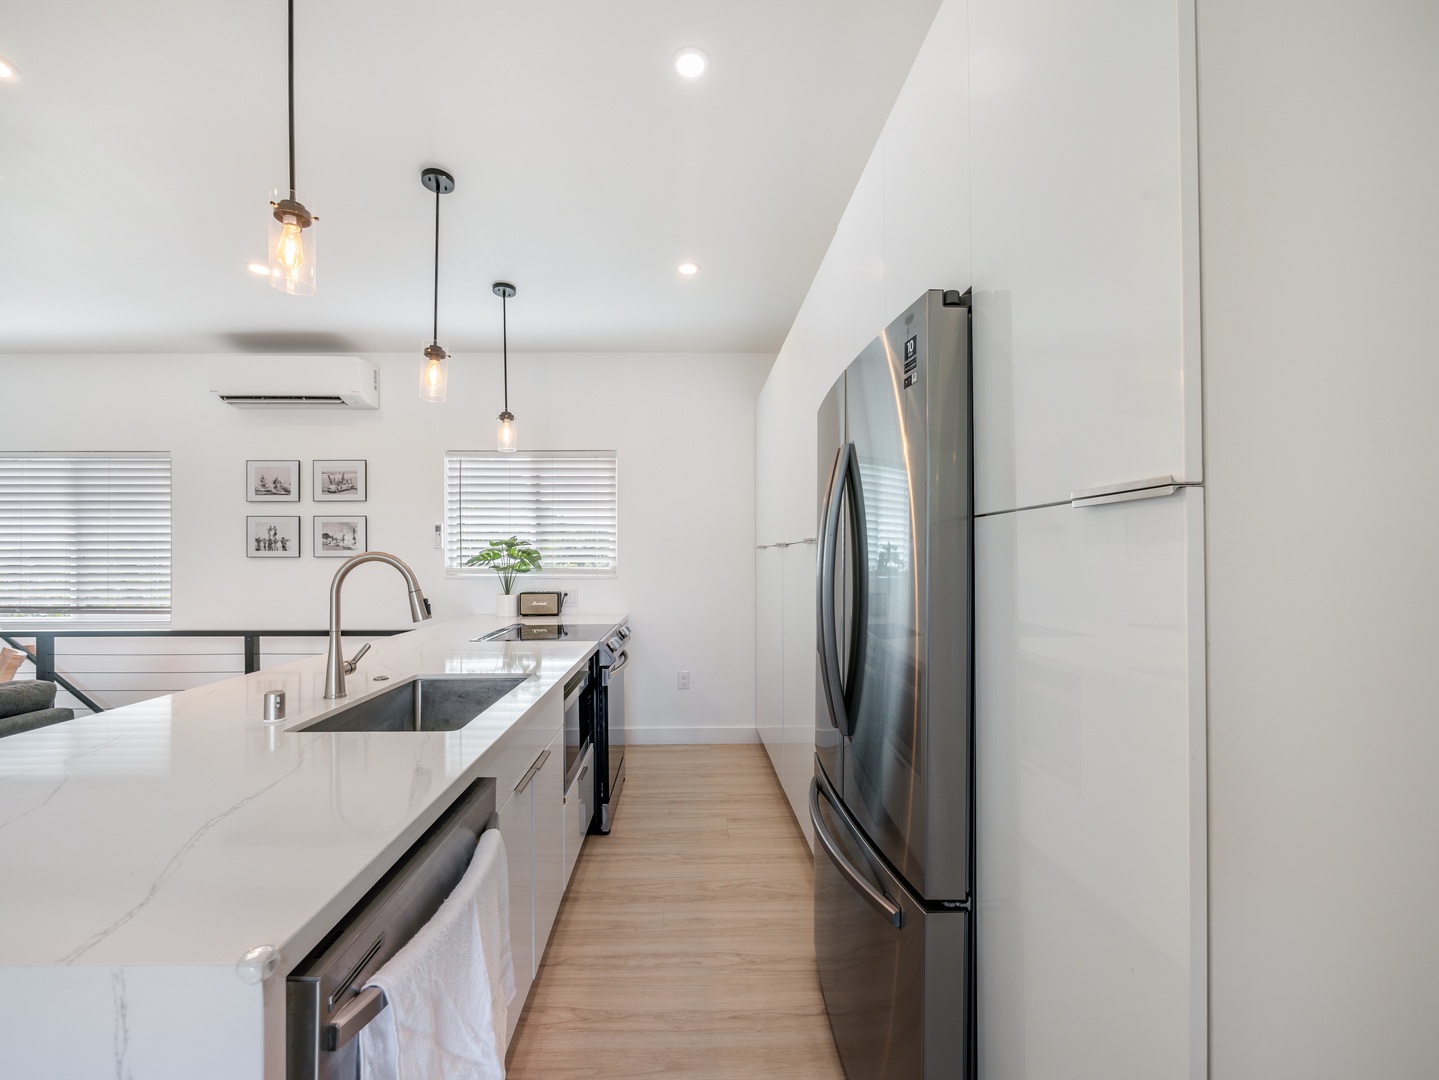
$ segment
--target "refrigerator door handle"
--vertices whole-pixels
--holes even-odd
[[[903,927],[903,915],[901,907],[876,888],[845,858],[823,821],[818,802],[821,792],[818,777],[812,779],[809,796],[810,814],[815,833],[826,853],[840,873],[861,895],[869,904],[886,917],[896,930]],[[826,801],[833,803],[825,792]]]
[[[848,718],[842,716],[845,705],[838,670],[838,648],[834,596],[836,577],[836,550],[840,525],[840,507],[852,444],[846,444],[837,451],[827,493],[818,537],[819,551],[818,658],[829,717],[834,727],[847,733]]]

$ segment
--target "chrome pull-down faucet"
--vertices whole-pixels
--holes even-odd
[[[368,648],[368,643],[357,654],[354,661],[345,661],[342,654],[341,631],[341,590],[345,579],[355,567],[368,562],[378,562],[391,566],[403,576],[407,583],[412,620],[417,623],[431,618],[430,604],[424,596],[415,574],[404,561],[393,555],[382,552],[368,552],[347,559],[338,569],[332,582],[329,603],[330,609],[329,640],[326,669],[324,699],[334,699],[346,696],[345,675],[353,672],[355,664]]]

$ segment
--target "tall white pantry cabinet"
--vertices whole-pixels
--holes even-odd
[[[990,1080],[1204,1078],[1207,1074],[1207,965],[1204,588],[1195,81],[1192,9],[1181,3],[1137,5],[1111,0],[1079,7],[1048,0],[970,0],[970,166],[975,354],[977,934],[980,1074]]]
[[[813,533],[814,411],[840,369],[922,288],[973,288],[975,429],[977,917],[979,1074],[987,1080],[1200,1080],[1208,1074],[1204,590],[1194,15],[1190,2],[1139,5],[1113,0],[1078,6],[1054,0],[945,0],[773,371],[758,408],[760,545]],[[791,548],[758,549],[758,728],[787,791],[799,782],[800,724],[782,703],[806,677],[791,635],[808,635],[809,697],[813,702],[814,589],[811,548],[807,598],[791,588]],[[861,334],[843,323],[846,296],[869,294],[891,303]],[[952,203],[917,229],[914,208],[947,197]]]

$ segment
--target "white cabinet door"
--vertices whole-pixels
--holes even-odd
[[[797,543],[784,549],[783,687],[783,743],[782,766],[779,771],[783,787],[807,840],[813,845],[808,807],[808,787],[814,772],[815,721],[817,664],[816,653],[816,545]]]
[[[534,940],[533,964],[536,974],[563,896],[566,876],[564,848],[565,808],[563,783],[564,771],[564,747],[562,735],[557,735],[547,748],[548,756],[530,784],[533,798]]]
[[[1192,3],[1134,3],[1129,0],[969,0],[970,110],[977,512],[985,513],[1068,500],[1071,491],[1168,474],[1192,482],[1201,481],[1196,126]]]
[[[756,726],[777,775],[783,776],[783,621],[784,615],[783,592],[784,553],[787,549],[770,546],[757,550],[756,584]]]
[[[980,1074],[992,1080],[1176,1080],[1206,1076],[1206,940],[1202,491],[1193,487],[1167,497],[1078,509],[1066,505],[980,518],[977,523],[977,931]]]
[[[498,828],[506,848],[509,885],[509,914],[516,994],[509,1007],[508,1021],[509,1035],[513,1035],[532,981],[534,965],[532,842],[532,808],[530,787],[513,793],[498,813]]]

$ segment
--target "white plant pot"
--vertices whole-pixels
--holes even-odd
[[[501,593],[496,597],[496,615],[501,618],[514,617],[518,616],[518,595]]]

